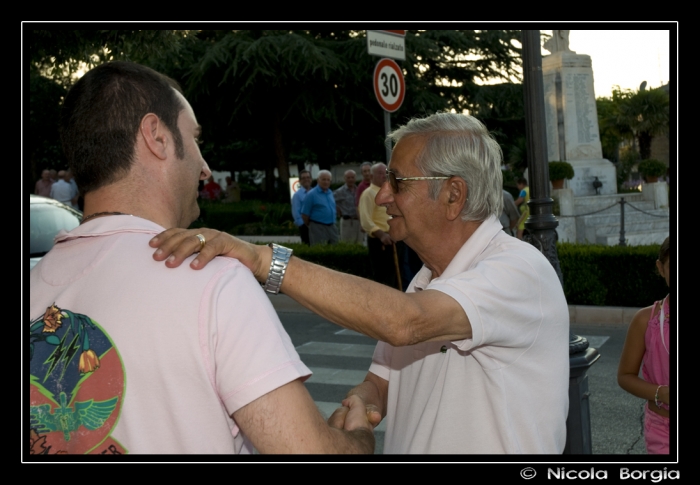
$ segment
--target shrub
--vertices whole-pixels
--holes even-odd
[[[657,273],[655,265],[659,249],[659,244],[627,247],[569,243],[557,243],[557,251],[564,282],[564,293],[569,305],[644,307],[651,305],[654,301],[662,299],[669,291],[662,277]],[[297,257],[334,270],[372,280],[372,272],[368,249],[362,245],[341,242],[335,245],[323,245],[309,246],[302,244],[283,244],[292,249]]]
[[[252,201],[243,201],[232,203],[225,203],[218,201],[200,201],[201,214],[199,224],[192,227],[209,227],[234,234],[265,235],[285,234],[296,235],[298,231],[293,224],[291,212],[291,203],[271,203],[254,200]]]
[[[550,161],[549,164],[549,177],[550,181],[560,180],[564,179],[571,180],[574,176],[574,171],[573,166],[569,163],[565,161]]]
[[[299,243],[286,243],[283,245],[294,250],[294,255],[302,259],[334,270],[368,279],[372,279],[373,274],[369,257],[368,249],[364,246],[360,244],[353,244],[345,242],[340,242],[334,245],[319,245],[309,246]]]
[[[646,177],[659,177],[665,175],[667,169],[666,165],[662,162],[658,160],[654,159],[647,159],[639,162],[638,171]]]
[[[662,298],[668,293],[668,287],[656,271],[655,262],[658,256],[659,244],[626,247],[565,243],[557,243],[557,249],[564,282],[564,291],[568,304],[575,305],[645,307]],[[367,248],[358,244],[340,243],[336,245],[319,245],[310,247],[302,244],[284,244],[294,249],[294,254],[303,259],[342,272],[370,279],[372,278],[371,265]]]
[[[607,298],[607,289],[603,281],[603,276],[596,262],[604,248],[603,246],[588,246],[582,249],[581,245],[563,243],[556,246],[564,282],[564,291],[568,304],[604,306]]]
[[[645,307],[662,298],[669,292],[665,282],[658,274],[655,266],[660,244],[624,247],[566,243],[557,243],[557,251],[564,281],[564,291],[569,305],[585,305]]]

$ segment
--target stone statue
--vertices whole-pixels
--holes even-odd
[[[567,52],[572,52],[569,48],[569,30],[552,30],[552,36],[548,40],[544,42],[543,47],[551,53],[560,52],[560,51]]]

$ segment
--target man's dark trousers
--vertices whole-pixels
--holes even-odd
[[[374,276],[374,281],[385,284],[393,288],[397,288],[396,267],[394,260],[394,249],[391,245],[385,246],[380,239],[368,236],[367,240],[370,259]]]

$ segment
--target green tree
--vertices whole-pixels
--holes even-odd
[[[189,31],[183,30],[101,30],[97,29],[81,30],[43,30],[30,28],[31,24],[27,24],[25,36],[30,67],[30,75],[38,74],[49,78],[69,88],[76,79],[75,73],[111,60],[129,60],[150,65],[166,57],[168,62],[173,62],[186,43]]]
[[[77,78],[78,73],[108,60],[131,60],[149,65],[157,69],[159,65],[177,65],[187,41],[187,31],[159,30],[45,30],[35,29],[33,24],[25,24],[24,35],[29,83],[29,115],[25,120],[25,161],[24,166],[25,190],[33,191],[34,183],[44,168],[62,169],[68,166],[59,143],[58,118],[63,97]]]
[[[616,123],[629,129],[637,140],[641,159],[648,159],[651,155],[651,142],[653,137],[667,132],[669,124],[669,95],[663,88],[647,89],[642,85],[639,90],[633,91],[628,89],[620,90],[618,86],[613,92],[613,100],[617,99],[616,114]]]
[[[204,145],[203,153],[212,167],[242,170],[251,167],[241,160],[255,158],[254,165],[265,170],[268,195],[274,191],[272,172],[278,170],[281,188],[286,191],[289,160],[302,164],[308,160],[326,168],[333,162],[383,159],[383,114],[374,97],[370,76],[378,58],[367,55],[365,31],[266,30],[262,31],[203,31],[196,34],[199,41],[194,47],[198,61],[182,75],[186,79],[187,91],[205,131],[205,137],[214,143]],[[512,41],[519,39],[519,31],[409,31],[406,36],[406,61],[401,63],[406,80],[407,93],[403,106],[392,116],[393,124],[402,123],[413,117],[448,109],[460,111],[477,107],[476,95],[482,90],[497,90],[480,84],[487,80],[497,78],[504,80],[517,79],[516,65],[520,62],[519,52]]]
[[[622,123],[618,115],[619,96],[619,92],[613,92],[613,97],[601,97],[596,99],[596,104],[598,119],[600,138],[604,157],[612,162],[617,164],[620,159],[620,145],[625,141],[631,141],[634,135],[629,125]]]
[[[31,142],[32,160],[51,160],[60,155],[59,167],[65,166],[57,144],[56,117],[61,99],[78,71],[112,59],[126,59],[144,63],[181,82],[204,130],[203,154],[213,169],[242,170],[265,170],[268,196],[287,197],[288,161],[302,166],[307,160],[327,169],[333,163],[384,159],[384,116],[373,94],[371,75],[378,58],[367,55],[365,31],[342,30],[150,31],[116,30],[26,30],[31,84],[31,107],[36,107],[27,132],[40,134],[45,143]],[[406,37],[406,62],[399,62],[405,73],[407,92],[403,106],[391,118],[394,126],[411,118],[449,109],[469,111],[483,119],[502,145],[518,146],[521,128],[517,128],[522,96],[516,67],[520,62],[517,30],[465,31],[408,31]],[[278,170],[280,186],[276,191],[274,169]],[[485,85],[495,79],[504,85]]]
[[[305,31],[200,31],[197,36],[199,41],[195,47],[198,59],[184,74],[187,93],[204,128],[204,137],[213,142],[205,144],[203,152],[212,167],[240,170],[251,168],[263,169],[266,173],[267,193],[271,196],[274,191],[274,168],[278,170],[281,186],[286,189],[290,146],[302,144],[321,147],[327,127],[324,123],[334,123],[340,128],[339,120],[347,118],[347,109],[363,110],[350,96],[353,90],[346,86],[354,81],[344,57],[353,57],[352,51],[360,46],[344,33],[316,33]],[[329,167],[333,159],[324,156],[318,160],[321,166]],[[252,160],[252,166],[246,165],[246,159]]]
[[[527,151],[524,116],[524,96],[522,83],[503,83],[480,86],[469,102],[469,112],[484,123],[502,148],[504,161],[509,164],[512,170],[520,174],[527,168]]]

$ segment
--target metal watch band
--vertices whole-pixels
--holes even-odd
[[[269,273],[263,288],[266,292],[273,294],[279,293],[286,270],[293,251],[292,249],[272,243],[268,244],[272,249],[273,253]]]

